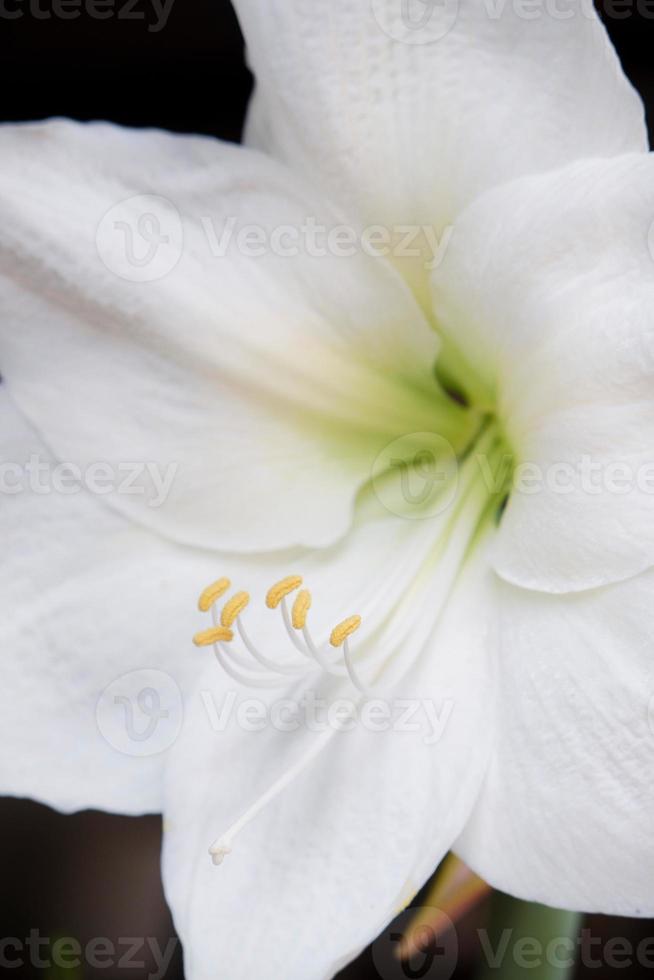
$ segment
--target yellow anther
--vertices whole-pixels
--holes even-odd
[[[294,575],[286,577],[271,587],[268,591],[266,597],[266,603],[269,609],[275,609],[284,597],[301,586],[303,580],[301,576]]]
[[[221,641],[228,642],[232,640],[234,635],[232,630],[221,626],[212,628],[198,633],[193,637],[193,642],[196,646],[201,647],[209,646]]]
[[[198,608],[203,612],[207,612],[216,600],[222,596],[230,587],[231,583],[229,579],[225,578],[221,578],[204,589],[198,600]]]
[[[308,612],[311,606],[312,600],[311,593],[307,590],[301,590],[298,594],[294,602],[292,609],[292,625],[297,630],[303,629],[305,625]]]
[[[346,619],[335,627],[332,631],[330,637],[330,644],[337,648],[341,646],[347,638],[355,632],[361,626],[361,616],[355,615]]]
[[[242,591],[235,594],[225,605],[222,610],[220,620],[223,627],[231,627],[240,614],[247,606],[250,600],[250,595],[246,592]]]

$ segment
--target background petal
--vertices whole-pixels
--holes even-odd
[[[132,814],[161,810],[162,764],[183,719],[184,692],[197,673],[196,653],[189,642],[195,625],[195,595],[210,574],[207,555],[169,544],[112,512],[84,490],[60,492],[52,457],[9,400],[4,384],[0,389],[0,524],[4,552],[0,570],[2,677],[0,688],[0,738],[3,748],[0,764],[0,794],[32,797],[66,811],[94,807]],[[151,695],[146,695],[141,711],[136,699],[140,691],[153,689],[168,717],[157,719]],[[42,472],[32,478],[25,467],[41,464]],[[131,698],[131,706],[114,698]],[[69,470],[65,486],[72,486]]]
[[[654,576],[650,571],[627,582],[577,595],[547,597],[504,585],[501,595],[499,699],[504,708],[498,715],[498,735],[484,787],[471,820],[455,849],[486,881],[513,895],[565,908],[635,916],[653,914],[651,827],[654,787],[651,750],[654,744],[654,665],[651,646],[651,617]]]
[[[323,545],[339,536],[350,522],[353,498],[378,452],[393,436],[422,429],[433,423],[438,394],[432,371],[437,342],[403,283],[390,267],[351,244],[331,247],[324,239],[343,221],[282,167],[251,151],[207,139],[60,121],[0,129],[3,169],[0,206],[5,231],[0,259],[0,293],[5,311],[0,329],[0,365],[13,397],[61,459],[89,463],[150,462],[159,472],[175,475],[163,498],[151,480],[141,479],[142,494],[107,494],[106,500],[135,519],[182,542],[206,547],[251,550],[301,544]],[[319,228],[318,254],[301,229],[307,222]]]
[[[517,4],[481,3],[477,0],[446,0],[441,4],[377,0],[353,5],[345,0],[310,5],[299,0],[235,0],[246,39],[250,61],[258,83],[250,114],[248,141],[286,161],[307,176],[319,179],[336,199],[345,200],[369,222],[428,224],[441,231],[472,198],[490,187],[514,177],[558,167],[580,157],[606,156],[648,148],[641,101],[623,75],[604,29],[589,2],[566,4],[562,16],[553,15],[546,4],[525,13]]]
[[[513,182],[482,197],[459,217],[443,264],[434,275],[434,310],[448,347],[457,349],[460,377],[478,385],[472,396],[496,409],[518,463],[522,465],[498,536],[495,566],[506,579],[530,588],[563,591],[594,587],[633,575],[654,564],[654,452],[652,445],[654,361],[654,159],[644,153],[602,161],[579,162],[554,173]]]

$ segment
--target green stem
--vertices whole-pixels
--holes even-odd
[[[520,901],[496,892],[492,899],[490,928],[479,933],[481,961],[474,980],[497,980],[501,977],[509,977],[513,980],[569,980],[573,977],[578,956],[578,937],[582,918],[580,914]]]

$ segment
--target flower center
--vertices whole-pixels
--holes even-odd
[[[193,637],[197,647],[212,647],[222,669],[238,683],[255,689],[285,687],[289,679],[325,673],[348,680],[362,696],[397,680],[397,668],[404,672],[431,632],[465,562],[479,536],[497,519],[510,477],[510,461],[495,421],[484,417],[475,436],[460,456],[435,455],[433,445],[426,449],[412,438],[406,456],[393,456],[377,481],[363,493],[374,494],[384,507],[407,519],[422,520],[428,525],[424,534],[416,534],[408,553],[394,567],[374,570],[369,585],[358,598],[358,607],[323,636],[316,635],[309,622],[313,598],[300,575],[289,575],[269,588],[264,601],[269,610],[280,612],[280,646],[277,651],[262,650],[250,633],[245,621],[251,600],[248,592],[238,591],[220,606],[232,583],[224,577],[206,588],[198,600],[199,609],[212,615],[212,626]],[[399,661],[395,656],[400,647],[410,652]],[[351,637],[357,633],[356,650]]]
[[[200,611],[211,614],[213,624],[193,638],[198,647],[212,647],[222,670],[241,685],[257,688],[281,688],[293,680],[331,675],[354,687],[359,703],[381,687],[390,689],[424,651],[459,576],[480,538],[499,520],[512,478],[512,463],[498,421],[489,410],[471,408],[462,390],[452,382],[439,386],[463,420],[457,449],[439,432],[419,432],[397,439],[377,456],[369,483],[361,492],[358,509],[381,508],[409,521],[423,521],[424,533],[411,534],[411,544],[390,567],[370,568],[370,579],[358,597],[357,610],[320,635],[310,624],[313,598],[299,574],[288,575],[268,588],[264,604],[280,615],[279,634],[285,645],[276,651],[262,650],[252,637],[245,621],[252,600],[248,592],[238,591],[222,602],[232,583],[223,577],[204,589],[198,603]],[[338,730],[332,727],[314,741],[297,763],[285,771],[209,849],[214,863],[219,865],[244,827],[310,765]]]

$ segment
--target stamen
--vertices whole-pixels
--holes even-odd
[[[216,600],[222,596],[230,587],[231,583],[229,579],[223,577],[207,587],[201,594],[198,601],[198,607],[200,611],[207,612]]]
[[[303,656],[310,658],[311,653],[298,637],[293,627],[291,616],[288,609],[288,605],[286,596],[284,596],[281,602],[281,607],[282,617],[287,634],[294,646]]]
[[[336,676],[341,676],[345,673],[345,669],[331,661],[327,653],[314,643],[307,625],[302,631],[309,653],[327,673]]]
[[[311,606],[312,600],[310,592],[306,589],[299,592],[294,602],[292,609],[292,625],[294,629],[299,630],[303,629],[305,625],[308,612]]]
[[[347,638],[360,628],[361,622],[361,616],[355,615],[348,618],[336,626],[332,631],[330,637],[330,643],[333,647],[338,648],[342,646]]]
[[[199,632],[193,637],[193,642],[196,646],[201,647],[210,646],[220,641],[231,641],[234,635],[232,630],[221,626],[211,628],[207,630]]]
[[[223,627],[231,627],[239,616],[250,602],[250,595],[246,592],[242,591],[235,594],[224,606],[220,618],[220,622]]]
[[[278,688],[286,683],[283,677],[276,677],[269,675],[255,674],[235,667],[230,661],[229,653],[219,642],[214,645],[215,656],[218,662],[226,673],[239,683],[243,685],[258,688]]]
[[[266,603],[269,609],[276,609],[279,604],[284,597],[294,591],[302,585],[302,577],[297,575],[286,577],[271,587],[268,591],[266,597]]]
[[[368,696],[370,692],[368,687],[361,681],[354,666],[348,640],[346,637],[343,643],[343,648],[344,660],[349,677],[353,684],[364,696]]]
[[[291,640],[297,649],[306,656],[315,660],[324,671],[334,676],[343,676],[346,672],[343,666],[337,665],[330,657],[327,651],[314,642],[306,621],[308,612],[311,605],[311,595],[307,590],[303,590],[306,594],[306,598],[300,593],[295,601],[292,615],[289,614],[285,596],[282,601],[281,606],[283,618],[286,630]],[[296,630],[300,630],[304,639],[304,645],[297,636]],[[296,626],[293,620],[302,622],[302,626]],[[300,607],[296,611],[296,606]]]
[[[259,651],[250,639],[240,618],[236,622],[237,629],[245,647],[254,659],[267,669],[286,674],[292,674],[305,673],[307,668],[306,664],[287,662],[289,661],[277,662],[269,659]]]

